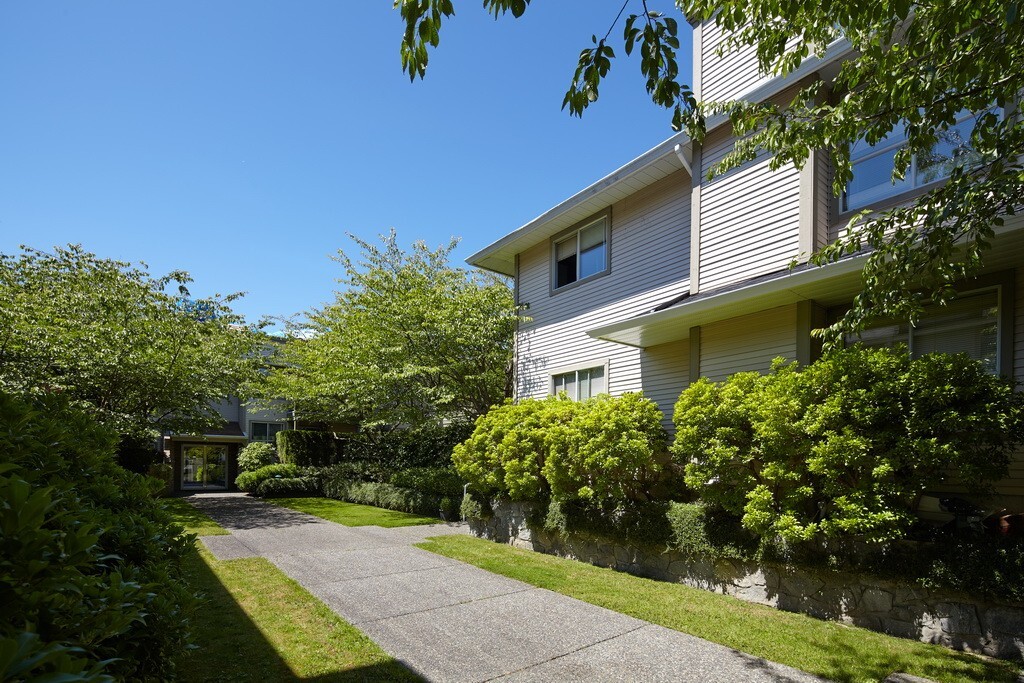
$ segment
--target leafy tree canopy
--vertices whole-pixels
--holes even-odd
[[[345,270],[334,302],[309,313],[306,320],[293,326],[293,339],[284,346],[282,364],[271,374],[267,396],[291,398],[304,420],[351,421],[368,426],[417,425],[432,421],[473,419],[501,400],[508,394],[513,333],[519,317],[506,281],[489,273],[450,267],[448,259],[458,240],[432,250],[424,242],[416,242],[408,253],[399,246],[394,229],[377,246],[349,235],[361,253],[356,261],[340,249],[335,259]]]
[[[754,48],[762,72],[784,77],[840,39],[848,40],[853,50],[831,81],[807,83],[787,102],[697,102],[690,88],[680,80],[677,60],[678,24],[674,18],[648,11],[645,1],[626,0],[641,11],[608,19],[614,27],[621,24],[624,52],[639,51],[641,70],[653,101],[672,110],[672,124],[699,141],[716,117],[727,116],[740,143],[711,173],[716,175],[751,159],[761,150],[773,154],[772,167],[805,164],[813,149],[831,153],[835,194],[840,194],[852,177],[849,150],[858,141],[876,144],[892,133],[906,134],[907,144],[896,156],[893,180],[904,178],[914,158],[926,158],[957,132],[952,127],[961,111],[978,116],[964,162],[954,167],[948,182],[930,188],[911,203],[877,213],[855,215],[842,239],[815,254],[812,261],[821,265],[861,251],[870,253],[864,269],[864,287],[849,312],[828,331],[834,340],[843,331],[859,331],[876,317],[916,318],[928,298],[943,302],[954,294],[952,286],[980,270],[983,253],[1007,216],[1024,203],[1024,123],[1016,112],[1016,100],[1024,88],[1024,34],[1019,3],[996,0],[953,0],[933,3],[904,0],[833,0],[829,2],[782,2],[778,0],[677,0],[682,16],[694,22],[712,19],[730,35],[721,49]],[[442,22],[454,12],[452,0],[396,0],[406,27],[401,49],[403,66],[412,78],[424,76],[429,48],[437,46]],[[607,36],[583,51],[562,105],[578,116],[598,98],[600,84],[616,57]],[[490,13],[522,15],[530,0],[484,0]]]
[[[239,294],[192,300],[184,286],[191,281],[187,273],[178,270],[161,277],[152,277],[144,267],[98,257],[74,244],[48,253],[24,247],[18,255],[0,255],[0,389],[24,395],[61,394],[85,409],[106,426],[125,436],[146,437],[159,430],[198,432],[223,422],[209,405],[260,380],[262,335],[247,326],[228,306]]]

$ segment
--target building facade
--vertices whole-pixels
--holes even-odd
[[[833,196],[828,156],[815,151],[801,171],[791,167],[771,171],[767,155],[708,181],[706,173],[732,149],[734,140],[726,120],[710,120],[703,145],[677,134],[470,257],[470,264],[514,277],[516,299],[529,318],[517,331],[515,358],[516,397],[540,397],[563,391],[573,397],[641,391],[660,405],[669,428],[672,408],[681,391],[700,376],[720,380],[738,371],[766,371],[777,356],[809,364],[819,352],[811,331],[838,317],[860,289],[861,256],[818,268],[807,263],[811,252],[836,239],[854,211],[905,202],[944,177],[942,166],[916,168],[902,184],[892,185],[889,171],[879,171],[900,141],[852,152],[855,178],[841,198]],[[918,326],[890,325],[872,330],[861,337],[866,344],[905,343],[914,355],[935,351],[966,352],[996,373],[1024,381],[1024,274],[1018,273],[1024,254],[1024,222],[1012,217],[998,232],[980,278],[959,287],[960,297],[950,306],[929,310]],[[694,83],[697,100],[786,100],[794,88],[816,78],[827,84],[850,49],[844,40],[833,44],[822,59],[810,59],[785,79],[760,74],[752,48],[716,55],[724,35],[711,21],[694,26]],[[997,491],[1005,505],[1024,508],[1024,456],[1018,455]]]

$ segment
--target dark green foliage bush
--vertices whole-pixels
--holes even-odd
[[[546,530],[565,534],[582,535],[610,539],[629,545],[664,548],[669,542],[672,532],[666,514],[671,503],[667,501],[606,501],[602,504],[592,500],[576,500],[563,501],[554,500],[549,504],[543,525]]]
[[[116,462],[126,470],[139,474],[147,474],[151,466],[157,462],[157,455],[154,440],[143,437],[132,437],[128,436],[121,439],[117,449]]]
[[[197,601],[183,583],[179,562],[193,545],[153,496],[159,485],[147,478],[128,472],[114,463],[117,439],[96,425],[87,415],[52,400],[34,406],[0,393],[0,606],[0,652],[4,653],[5,678],[42,680],[44,674],[70,674],[53,680],[101,680],[99,671],[118,680],[172,678],[174,657],[186,647],[188,618]]]
[[[468,491],[463,495],[459,510],[461,519],[466,520],[480,520],[490,518],[493,514],[490,505],[486,500],[481,501],[479,495]]]
[[[719,384],[702,379],[685,390],[675,408],[676,438],[671,451],[686,471],[686,484],[706,501],[741,517],[746,528],[766,538],[778,536],[790,544],[823,537],[854,535],[875,540],[900,538],[914,520],[910,508],[915,497],[952,479],[976,490],[1006,474],[1011,449],[1024,437],[1021,394],[1014,392],[1012,384],[985,372],[981,365],[963,355],[932,354],[912,361],[903,349],[867,349],[856,347],[837,352],[800,370],[778,361],[770,374],[740,373]]]
[[[458,506],[454,499],[405,488],[401,488],[387,483],[357,482],[335,479],[329,481],[325,480],[324,495],[339,500],[428,516],[442,515],[447,519],[454,519],[458,513]]]
[[[265,479],[257,485],[253,491],[254,495],[264,498],[314,496],[320,494],[320,487],[318,481],[315,477],[302,476],[298,477],[286,477]]]
[[[676,503],[667,506],[666,516],[671,532],[669,547],[695,557],[745,559],[751,559],[756,556],[758,549],[757,539],[741,525],[740,519],[719,508],[714,508],[698,503]]]
[[[283,430],[278,432],[276,438],[278,457],[281,463],[292,464],[302,467],[323,467],[333,464],[337,459],[338,446],[333,433],[325,431],[293,430]]]
[[[244,472],[238,475],[235,482],[237,487],[243,491],[255,493],[257,488],[266,480],[274,478],[293,478],[301,475],[301,471],[299,467],[293,464],[281,463],[266,466],[252,472]]]
[[[238,454],[238,466],[240,472],[252,472],[264,467],[278,462],[276,450],[271,444],[263,442],[252,442],[243,447]]]
[[[527,399],[497,407],[478,419],[473,434],[455,449],[452,455],[456,470],[476,491],[488,495],[503,495],[515,500],[551,500],[593,499],[601,501],[643,500],[651,498],[669,474],[665,432],[661,424],[662,415],[655,404],[639,395],[631,393],[615,398],[605,395],[578,402],[555,396],[543,400]]]
[[[369,429],[356,433],[343,435],[338,442],[339,461],[355,461],[376,462],[392,472],[421,467],[448,467],[451,463],[451,454],[454,447],[465,440],[473,430],[473,424],[460,422],[443,425],[428,424],[408,429]]]
[[[389,482],[394,473],[391,467],[379,461],[342,461],[324,470],[325,474],[334,477],[345,480],[385,483]]]
[[[396,486],[420,491],[441,496],[459,498],[463,495],[464,482],[452,468],[430,467],[416,467],[397,472],[391,476],[389,483]]]

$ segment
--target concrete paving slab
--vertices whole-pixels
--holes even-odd
[[[537,664],[644,626],[645,622],[541,589],[535,589],[397,617],[362,623],[359,627],[388,652],[411,665],[429,681],[484,681]]]
[[[214,556],[217,560],[228,560],[261,556],[242,543],[237,537],[230,535],[215,535],[213,536],[202,536],[199,539]]]
[[[534,589],[532,586],[462,564],[452,565],[402,573],[387,574],[312,586],[310,590],[350,622],[359,625],[365,622],[420,612]]]
[[[820,683],[822,679],[691,636],[654,625],[648,625],[641,628],[497,679],[502,683],[543,683],[554,681],[569,683],[614,683],[626,681],[642,681],[652,683]]]
[[[432,681],[529,681],[723,681],[791,683],[819,680],[806,674],[552,592],[535,588],[411,546],[430,536],[467,532],[461,525],[434,525],[388,529],[377,527],[347,527],[236,494],[192,497],[188,500],[231,531],[232,536],[204,537],[203,541],[219,557],[263,555],[361,629],[387,651]]]
[[[281,569],[307,587],[347,580],[404,573],[457,565],[457,561],[408,546],[383,546],[378,548],[343,551],[334,549],[322,549],[300,553],[271,553],[266,556]]]

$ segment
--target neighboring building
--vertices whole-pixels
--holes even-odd
[[[291,412],[283,407],[274,410],[258,409],[241,401],[236,397],[231,397],[226,401],[214,406],[225,422],[222,428],[199,435],[183,435],[175,434],[165,437],[164,450],[173,468],[172,492],[232,490],[238,473],[237,458],[239,450],[248,443],[255,441],[264,441],[274,444],[277,431],[293,428]]]
[[[842,199],[832,196],[828,155],[814,152],[803,169],[770,170],[765,156],[708,182],[705,173],[731,149],[734,141],[726,120],[710,121],[702,146],[680,133],[468,258],[470,264],[514,277],[516,300],[530,317],[517,331],[515,355],[515,396],[539,397],[564,390],[574,397],[641,390],[665,412],[667,427],[678,394],[699,376],[719,380],[741,370],[766,371],[777,356],[809,364],[819,352],[810,332],[840,314],[860,288],[861,257],[819,268],[806,265],[810,252],[835,239],[853,211],[867,206],[882,207],[904,201],[944,176],[941,165],[916,169],[903,184],[893,187],[883,157],[899,144],[854,151],[855,179]],[[899,324],[870,331],[863,341],[874,344],[907,343],[913,353],[966,351],[995,372],[1024,381],[1024,273],[1016,272],[1024,254],[1022,220],[1010,219],[993,242],[982,277],[961,287],[962,296],[952,305],[930,312],[915,329]],[[785,100],[794,87],[816,77],[827,83],[850,48],[843,40],[834,44],[822,60],[811,59],[786,80],[760,75],[752,49],[715,56],[723,35],[712,21],[694,26],[695,91],[698,100]],[[1008,505],[1024,506],[1024,457],[1016,458],[1009,478],[996,487]]]
[[[164,437],[164,452],[173,468],[172,492],[234,490],[238,473],[237,456],[241,448],[250,442],[258,441],[276,444],[276,435],[279,431],[295,428],[293,412],[284,400],[268,408],[257,408],[254,404],[242,402],[238,397],[233,396],[211,406],[225,422],[221,428],[199,435],[173,434]],[[274,352],[273,344],[268,344],[261,354],[268,359]]]

